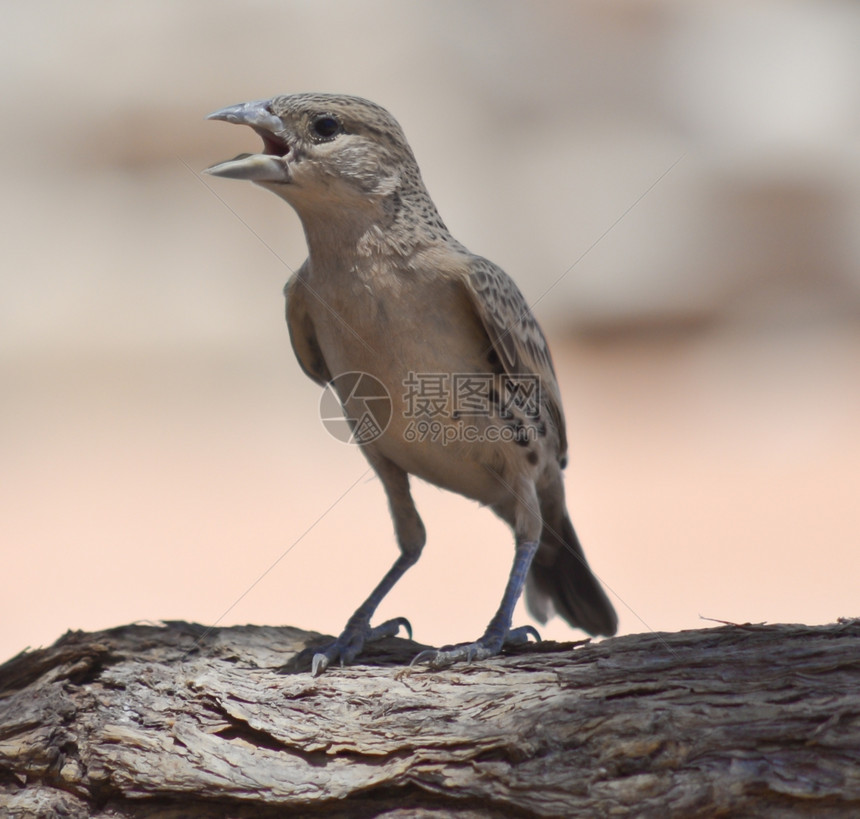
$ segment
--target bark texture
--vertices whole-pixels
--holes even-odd
[[[96,633],[68,633],[50,648],[24,653],[0,667],[0,816],[145,817],[454,817],[634,816],[638,817],[791,816],[860,816],[860,619],[824,626],[730,626],[677,633],[624,636],[597,643],[539,644],[496,659],[435,671],[402,665],[422,646],[398,638],[379,642],[361,666],[334,668],[314,680],[299,652],[321,636],[293,628],[243,627],[209,629],[181,622],[127,626]]]

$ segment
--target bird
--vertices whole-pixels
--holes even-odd
[[[546,339],[520,289],[500,267],[466,249],[448,230],[426,188],[417,161],[399,123],[384,107],[360,97],[325,93],[295,93],[228,106],[209,114],[208,119],[249,126],[262,140],[262,149],[206,168],[212,176],[250,181],[282,198],[297,213],[304,231],[309,256],[285,286],[287,324],[292,345],[302,371],[318,384],[335,390],[354,432],[369,406],[356,378],[376,384],[375,398],[390,402],[379,423],[355,437],[386,493],[399,551],[396,561],[348,621],[340,635],[314,652],[311,671],[316,677],[333,663],[352,664],[368,643],[412,628],[404,616],[373,626],[370,621],[383,598],[421,555],[427,534],[409,488],[412,476],[474,500],[489,508],[512,529],[515,556],[499,607],[477,640],[423,651],[412,661],[437,669],[499,655],[504,647],[541,639],[533,626],[512,627],[513,609],[524,592],[527,610],[541,624],[556,614],[592,636],[615,635],[618,617],[603,587],[590,568],[566,508],[563,471],[567,463],[567,437],[559,387]]]

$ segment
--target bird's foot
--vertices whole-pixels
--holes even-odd
[[[461,661],[470,662],[487,658],[498,654],[503,647],[523,645],[529,642],[529,636],[539,642],[541,638],[537,630],[531,626],[524,626],[509,630],[502,634],[486,634],[474,642],[444,647],[438,650],[432,649],[420,652],[412,661],[410,665],[425,664],[434,669],[444,668]]]
[[[362,650],[365,644],[388,637],[397,635],[402,626],[411,640],[412,630],[410,623],[404,618],[400,617],[388,620],[375,627],[371,627],[367,620],[350,620],[344,630],[337,639],[324,646],[313,655],[311,672],[314,677],[320,676],[333,661],[339,661],[341,666],[352,662]]]

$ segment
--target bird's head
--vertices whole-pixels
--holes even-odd
[[[295,94],[230,106],[210,114],[208,118],[250,126],[263,140],[263,149],[260,153],[244,154],[208,168],[207,172],[216,176],[249,180],[272,191],[290,203],[300,213],[324,209],[332,205],[358,207],[385,199],[406,186],[422,185],[417,165],[399,124],[383,107],[362,98],[330,94]]]

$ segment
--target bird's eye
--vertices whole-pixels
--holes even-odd
[[[311,127],[313,132],[318,138],[329,139],[335,136],[341,129],[340,123],[334,116],[326,114],[319,116],[313,120]]]

